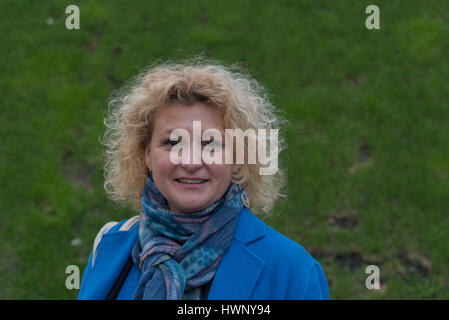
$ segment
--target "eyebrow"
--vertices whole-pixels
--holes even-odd
[[[172,131],[176,129],[166,129],[162,131],[161,135],[171,134]]]
[[[161,136],[165,135],[170,134],[176,129],[181,129],[179,128],[173,128],[175,129],[170,128],[168,129],[163,130],[160,134]],[[223,134],[224,134],[224,131],[222,130],[218,130]],[[217,128],[213,128],[211,129],[216,129]],[[183,129],[186,130],[188,129]],[[212,128],[208,128],[210,129]]]
[[[171,136],[171,133],[176,129],[168,128],[170,129],[166,129],[161,132],[158,136],[160,139],[166,139],[167,136]]]

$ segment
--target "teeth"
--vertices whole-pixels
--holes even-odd
[[[206,181],[207,180],[199,179],[177,179],[177,181],[184,183],[194,184],[198,183],[202,183]]]

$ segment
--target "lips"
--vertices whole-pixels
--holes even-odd
[[[176,179],[174,179],[178,182],[185,184],[202,184],[208,181],[207,179],[195,178],[184,178],[185,177]]]

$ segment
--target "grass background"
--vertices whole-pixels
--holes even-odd
[[[138,213],[117,206],[104,197],[100,137],[103,133],[103,119],[110,94],[146,66],[158,59],[187,58],[200,53],[228,64],[241,62],[253,76],[269,89],[274,104],[286,112],[292,125],[283,129],[289,147],[281,157],[288,165],[288,199],[276,208],[275,215],[265,221],[305,247],[322,265],[328,279],[331,299],[449,299],[449,238],[448,234],[449,184],[449,1],[318,1],[312,0],[268,1],[22,1],[3,0],[0,4],[0,183],[0,299],[74,299],[79,291],[65,289],[65,266],[73,264],[84,270],[96,233],[106,221],[125,219]],[[367,290],[365,267],[371,264],[380,266],[381,290]],[[80,7],[80,30],[67,30],[65,8],[72,3]],[[380,7],[380,30],[367,30],[365,8],[372,3]],[[73,246],[71,240],[81,238],[81,244]]]

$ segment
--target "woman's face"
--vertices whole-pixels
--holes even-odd
[[[224,163],[220,164],[205,164],[202,159],[199,164],[193,164],[193,121],[201,121],[201,134],[208,129],[218,129],[224,138],[224,129],[222,113],[215,108],[203,103],[196,103],[189,106],[178,104],[173,104],[165,106],[156,112],[151,142],[146,148],[145,157],[145,164],[152,173],[155,184],[167,201],[170,210],[177,212],[195,212],[206,208],[221,198],[229,186],[231,180],[233,165]],[[170,142],[170,134],[175,129],[186,129],[190,135],[190,164],[173,164],[170,158],[170,152],[175,142]]]

